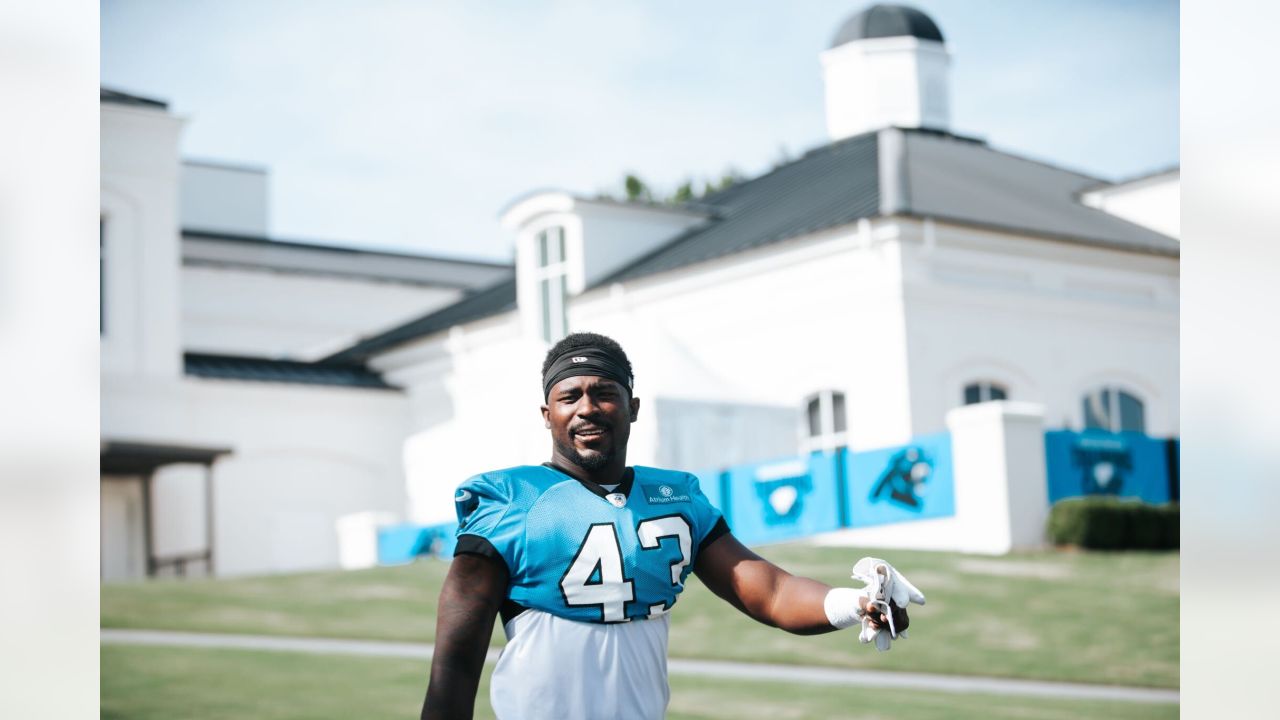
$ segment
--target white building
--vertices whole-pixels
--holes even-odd
[[[183,121],[158,102],[107,90],[101,94],[102,408],[102,578],[108,580],[172,572],[252,573],[335,566],[338,556],[337,519],[359,512],[403,513],[405,498],[401,454],[411,418],[405,394],[360,365],[313,363],[325,354],[432,309],[448,305],[511,274],[511,266],[356,250],[266,239],[267,181],[263,170],[181,161],[178,150]]]
[[[963,404],[1002,399],[1040,404],[1049,427],[1102,427],[1168,435],[1178,432],[1178,266],[1176,170],[1123,186],[1004,152],[949,131],[948,51],[942,34],[930,18],[909,8],[877,5],[850,18],[821,57],[831,142],[765,174],[684,206],[625,203],[544,191],[515,200],[502,215],[517,248],[514,278],[502,267],[478,266],[469,288],[445,287],[426,278],[448,261],[422,259],[419,283],[373,283],[375,259],[365,280],[322,276],[320,250],[211,232],[177,234],[178,120],[155,108],[104,107],[103,172],[108,268],[125,263],[148,294],[183,299],[181,313],[121,290],[120,300],[108,293],[104,361],[104,437],[233,450],[214,465],[215,564],[220,572],[282,569],[336,563],[335,517],[362,510],[389,511],[420,523],[451,520],[453,487],[471,473],[546,459],[549,444],[540,417],[539,365],[549,344],[571,330],[593,330],[618,338],[631,356],[644,409],[632,435],[629,462],[697,470],[826,447],[876,448],[945,429],[947,411]],[[257,214],[256,194],[223,209],[183,205],[184,211],[243,233]],[[334,373],[399,390],[289,384],[290,374]],[[298,299],[300,307],[264,318],[263,308],[280,295]],[[152,203],[165,209],[145,223],[128,214]],[[243,521],[251,526],[224,551],[221,539]],[[113,321],[129,349],[108,352]],[[332,313],[303,313],[340,295]],[[158,249],[124,260],[131,243]],[[104,481],[104,576],[108,497]],[[113,248],[113,231],[134,237]]]

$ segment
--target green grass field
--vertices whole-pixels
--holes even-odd
[[[102,718],[138,720],[182,718],[255,718],[263,720],[290,718],[417,718],[425,688],[428,666],[423,661],[229,650],[108,646],[102,649]],[[1000,718],[1071,720],[1082,717],[1133,720],[1178,717],[1178,706],[1114,702],[1079,702],[984,695],[919,692],[876,692],[864,689],[802,686],[755,682],[738,682],[674,676],[668,717],[672,720],[700,718],[728,720],[830,718],[949,720]],[[487,671],[478,697],[476,718],[494,718],[487,703]]]
[[[834,584],[850,584],[848,568],[865,553],[886,557],[928,595],[928,606],[912,608],[912,637],[883,654],[859,644],[852,632],[798,638],[754,623],[717,598],[693,578],[672,614],[671,656],[800,664],[1166,687],[1178,687],[1179,639],[1178,555],[1174,553],[1032,553],[993,558],[958,554],[825,548],[793,543],[759,550],[786,569]],[[405,567],[208,581],[169,581],[103,586],[102,626],[111,627],[419,641],[433,638],[435,605],[448,563],[428,559]]]

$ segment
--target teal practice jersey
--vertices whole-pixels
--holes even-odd
[[[700,491],[696,477],[686,473],[643,467],[628,468],[615,492],[575,478],[549,465],[517,467],[478,475],[461,484],[455,497],[459,522],[457,554],[474,553],[502,560],[509,572],[508,596],[502,612],[504,622],[529,607],[571,620],[598,623],[614,623],[662,616],[672,608],[701,549],[729,530],[721,514]]]

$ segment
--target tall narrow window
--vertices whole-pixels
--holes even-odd
[[[567,265],[564,231],[562,227],[552,227],[538,233],[535,238],[538,261],[536,276],[539,287],[539,330],[544,342],[553,343],[568,334],[567,310]]]
[[[1136,396],[1115,386],[1102,386],[1085,394],[1082,399],[1082,405],[1085,428],[1107,430],[1113,432],[1129,431],[1145,432],[1145,411],[1143,402]]]
[[[977,381],[965,385],[963,392],[963,401],[965,405],[1002,400],[1007,400],[1007,388],[1001,384],[990,381]]]
[[[830,449],[845,444],[847,432],[846,401],[844,393],[831,390],[824,390],[807,398],[805,406],[806,427],[805,450]]]

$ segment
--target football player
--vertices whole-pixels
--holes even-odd
[[[550,462],[483,473],[461,484],[455,498],[460,526],[455,556],[440,595],[434,656],[422,718],[470,718],[495,618],[501,616],[507,643],[493,672],[490,697],[494,712],[501,719],[662,718],[668,701],[667,662],[668,619],[691,570],[717,595],[756,621],[796,634],[820,634],[861,623],[864,614],[876,628],[889,622],[862,593],[790,574],[741,545],[689,473],[626,465],[628,435],[642,408],[633,392],[633,370],[622,348],[614,340],[591,332],[570,335],[549,350],[543,368],[543,417],[553,442]],[[909,626],[906,610],[890,605],[897,631]]]

